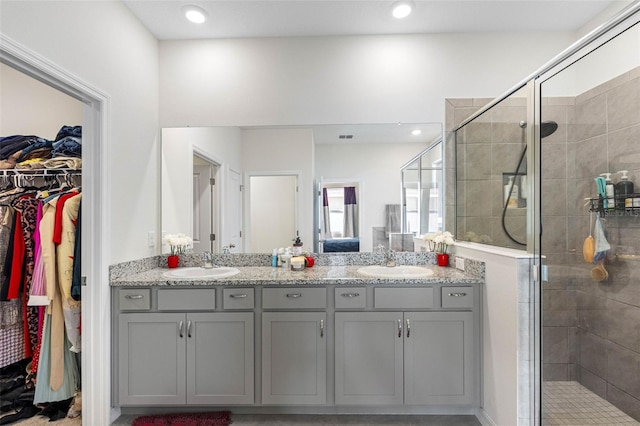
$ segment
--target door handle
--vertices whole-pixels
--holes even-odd
[[[184,337],[184,330],[183,328],[184,324],[182,320],[179,323],[178,327],[179,331],[179,337],[182,338]]]
[[[406,337],[409,338],[410,336],[410,321],[408,317],[406,320],[407,332],[407,333]]]
[[[323,338],[324,336],[324,321],[322,318],[320,321],[320,337]]]
[[[341,296],[347,298],[352,298],[359,297],[360,295],[359,293],[355,292],[351,293],[342,293]]]
[[[398,324],[398,337],[401,338],[402,336],[402,320],[399,319],[397,320]]]
[[[187,335],[190,339],[192,337],[191,330],[192,326],[192,322],[193,321],[189,320],[187,326]]]
[[[230,294],[229,297],[235,299],[246,298],[247,296],[247,294],[245,293],[241,294]]]

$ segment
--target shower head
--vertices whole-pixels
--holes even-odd
[[[541,139],[549,136],[555,132],[557,130],[558,126],[557,122],[553,121],[545,121],[541,123],[540,130],[540,135]]]
[[[545,122],[541,122],[540,131],[540,133],[541,139],[549,136],[555,132],[557,130],[558,126],[557,122],[553,121],[543,121]],[[527,122],[525,121],[520,121],[519,126],[523,129],[527,127]]]

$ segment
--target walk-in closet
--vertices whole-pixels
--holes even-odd
[[[30,417],[43,416],[53,421],[68,417],[80,417],[82,330],[81,259],[82,199],[82,140],[83,104],[76,99],[6,64],[0,65],[0,189],[0,424],[11,424]]]

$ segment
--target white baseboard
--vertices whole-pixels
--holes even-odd
[[[497,426],[497,425],[486,412],[483,408],[479,407],[478,407],[475,414],[477,418],[483,426]]]

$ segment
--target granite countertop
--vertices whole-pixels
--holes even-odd
[[[433,270],[433,275],[426,278],[380,278],[363,276],[356,271],[363,265],[320,266],[316,266],[297,271],[267,266],[238,266],[240,273],[233,276],[216,279],[207,278],[189,279],[164,278],[163,273],[170,269],[164,268],[153,268],[146,271],[128,274],[112,279],[110,283],[111,287],[156,286],[209,286],[213,285],[236,286],[277,285],[325,285],[332,284],[337,285],[392,284],[444,284],[448,285],[467,284],[483,284],[483,279],[469,273],[450,267],[441,267],[433,265],[423,265]]]

